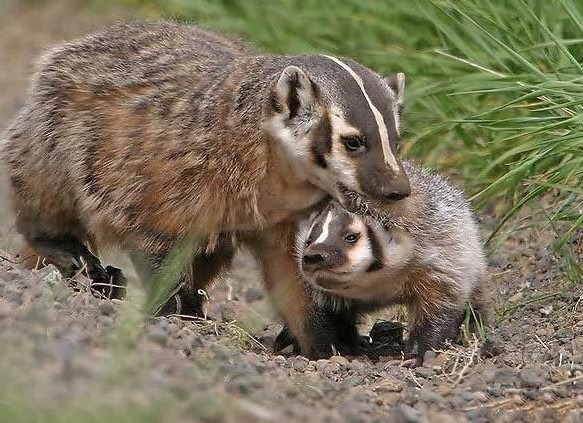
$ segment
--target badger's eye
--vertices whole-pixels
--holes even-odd
[[[305,245],[308,246],[313,242],[311,241],[313,241],[311,237],[308,237],[305,242]]]
[[[365,142],[364,137],[360,136],[352,136],[348,137],[343,137],[343,142],[347,150],[353,152],[360,150],[365,146]]]
[[[360,236],[359,234],[355,233],[347,233],[349,234],[345,234],[343,238],[345,242],[349,243],[353,243],[357,242]]]

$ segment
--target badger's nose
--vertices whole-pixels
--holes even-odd
[[[391,201],[398,201],[403,199],[407,197],[411,194],[411,189],[409,181],[407,176],[403,172],[386,187],[382,189],[384,199]]]
[[[302,265],[306,268],[317,268],[319,264],[320,264],[326,261],[326,254],[322,252],[319,252],[315,253],[307,253],[303,255],[302,260]]]
[[[322,243],[317,244],[310,244],[304,251],[302,257],[302,267],[305,272],[314,272],[320,270],[326,270],[331,269],[337,266],[341,266],[344,262],[344,256],[340,250],[333,245]]]
[[[408,192],[393,191],[384,195],[385,198],[392,201],[398,201],[403,199],[409,196]]]

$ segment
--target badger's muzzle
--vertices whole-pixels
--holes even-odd
[[[302,270],[308,274],[324,270],[330,270],[343,265],[346,259],[340,250],[331,245],[329,245],[322,243],[309,245],[305,250],[302,257]]]

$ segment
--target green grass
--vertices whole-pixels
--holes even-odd
[[[581,134],[583,119],[583,4],[575,0],[487,0],[479,2],[472,0],[394,0],[389,2],[352,0],[325,2],[310,0],[124,0],[127,5],[141,8],[146,15],[196,23],[247,39],[261,50],[286,54],[324,52],[351,57],[383,74],[402,70],[407,74],[404,155],[411,156],[436,169],[446,171],[462,181],[477,207],[489,207],[498,213],[500,225],[491,232],[493,236],[526,206],[545,215],[557,231],[556,251],[568,257],[570,239],[583,227],[583,140]],[[548,194],[556,195],[556,202],[540,210],[532,201]],[[581,278],[581,270],[576,260],[570,278]]]

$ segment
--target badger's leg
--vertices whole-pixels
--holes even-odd
[[[258,260],[263,275],[264,283],[274,306],[284,321],[285,329],[277,338],[275,348],[281,349],[288,345],[296,343],[296,353],[298,348],[302,355],[310,359],[327,358],[334,354],[333,344],[340,345],[333,314],[321,309],[313,302],[309,293],[299,275],[294,252],[296,230],[294,222],[283,222],[273,227],[244,239],[245,244],[250,248]]]
[[[198,317],[205,317],[205,305],[207,301],[206,290],[230,265],[234,256],[236,249],[232,242],[226,237],[221,237],[215,250],[210,253],[201,253],[194,256],[185,269],[175,286],[171,296],[158,312],[158,315],[180,314]],[[148,255],[133,253],[130,256],[141,280],[146,283],[148,289],[153,289],[152,283],[160,283],[163,278],[164,265],[169,253],[157,253]]]
[[[409,327],[409,336],[407,346],[407,353],[415,357],[415,361],[407,360],[406,365],[422,366],[425,353],[430,350],[441,348],[447,340],[454,341],[459,337],[460,329],[464,315],[464,309],[448,308],[435,313],[419,315],[409,310],[409,317],[411,321]]]
[[[69,278],[84,270],[92,281],[92,288],[105,296],[115,298],[122,298],[125,294],[125,280],[120,270],[111,266],[103,267],[99,259],[94,255],[77,238],[65,236],[60,238],[46,237],[40,237],[28,241],[26,262],[30,265],[34,260],[30,260],[29,253],[33,253],[38,256],[41,262],[47,264],[53,264],[61,273],[64,277]]]
[[[366,348],[367,344],[363,337],[359,335],[357,328],[357,319],[358,313],[354,310],[334,310],[330,308],[320,307],[314,304],[310,313],[306,318],[306,322],[308,326],[308,331],[318,340],[316,349],[320,355],[324,356],[336,353],[343,355],[362,355],[366,354]],[[284,326],[276,338],[274,348],[275,352],[279,352],[288,346],[293,344],[293,350],[294,354],[301,354],[301,349],[298,342],[287,326]]]

